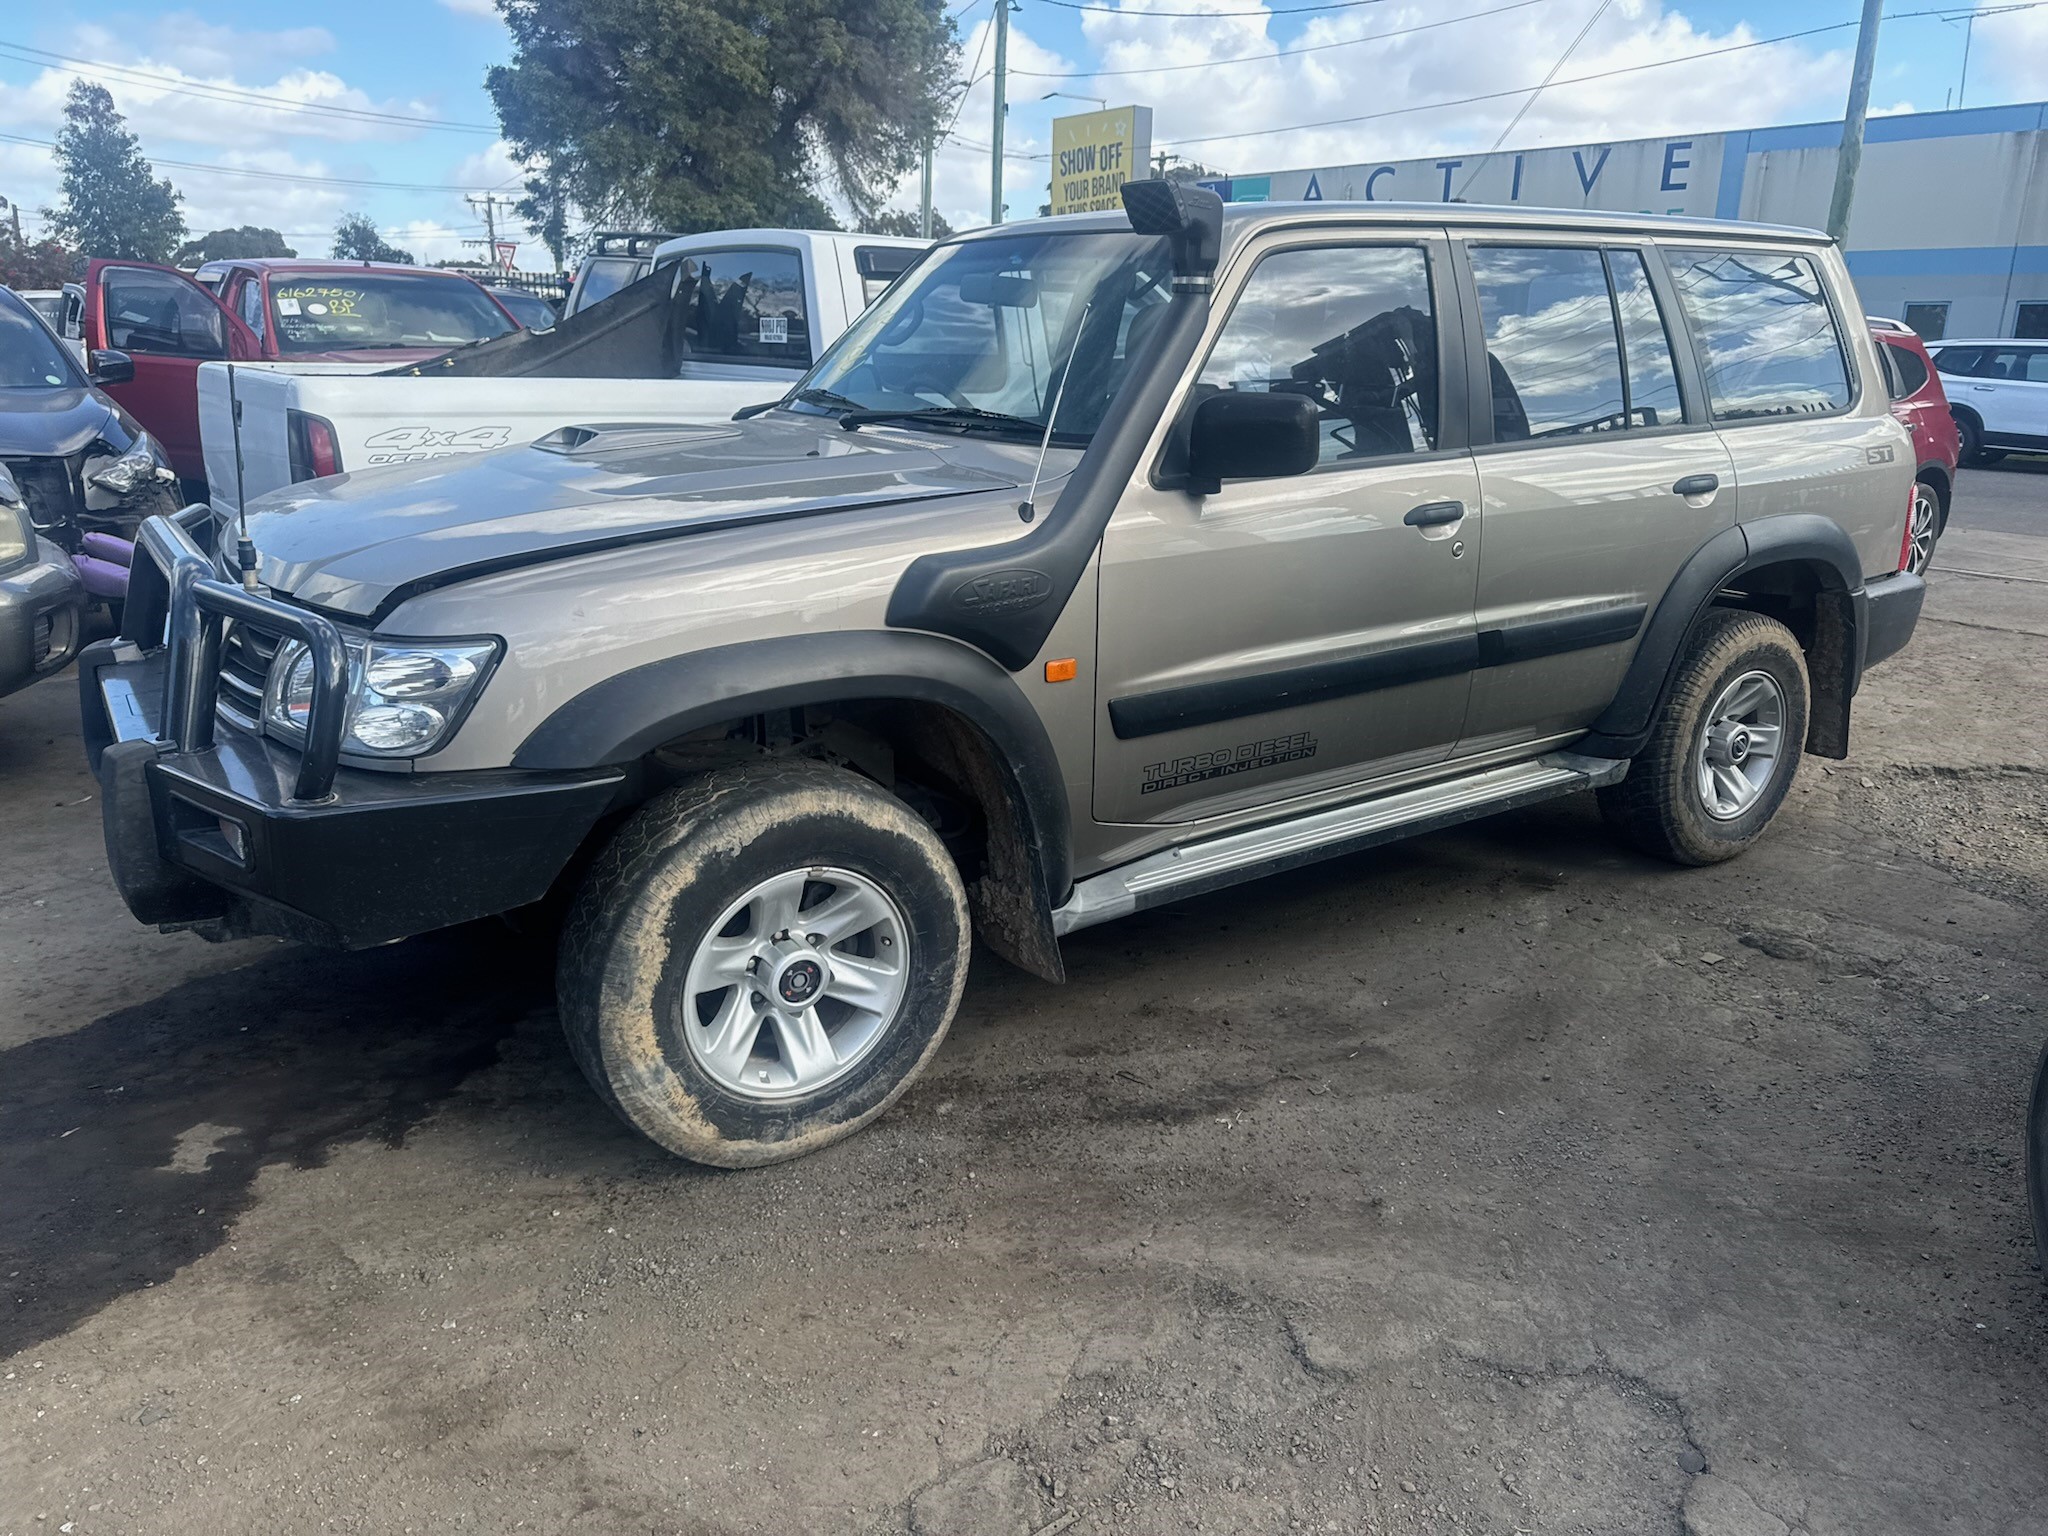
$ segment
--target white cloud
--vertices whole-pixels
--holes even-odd
[[[487,19],[494,21],[500,19],[494,0],[439,0],[446,9],[463,15]]]
[[[2048,79],[2048,9],[1987,14],[1976,21],[1971,41],[1969,97],[1979,104],[2015,95],[2022,99],[2036,99],[2042,94],[2043,82]]]
[[[1459,13],[1496,12],[1471,21],[1310,53],[1279,52],[1399,32],[1445,19],[1442,5],[1412,0],[1320,15],[1283,44],[1272,32],[1273,13],[1240,0],[1127,0],[1121,13],[1088,12],[1081,23],[1104,71],[1141,71],[1068,81],[1017,79],[1013,96],[1056,87],[1154,106],[1154,142],[1221,170],[1245,171],[1400,158],[1440,151],[1484,149],[1499,134],[1584,23],[1583,9],[1532,4],[1501,10],[1502,0],[1459,0]],[[1516,146],[1650,135],[1681,129],[1706,131],[1835,114],[1848,73],[1847,52],[1791,43],[1546,90],[1510,136]],[[1596,24],[1559,73],[1566,80],[1753,41],[1759,35],[1745,24],[1715,33],[1658,0],[1621,0]],[[1250,134],[1248,128],[1312,123],[1497,92],[1511,93],[1489,100],[1282,134]],[[1255,13],[1196,17],[1147,16],[1153,10]],[[1245,56],[1252,62],[1225,64],[1206,61]]]

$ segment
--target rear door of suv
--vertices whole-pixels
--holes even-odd
[[[1318,404],[1322,447],[1316,468],[1293,478],[1229,481],[1208,496],[1134,480],[1106,531],[1100,555],[1094,816],[1103,823],[1180,822],[1234,815],[1284,799],[1426,769],[1449,757],[1462,727],[1476,647],[1472,613],[1479,518],[1477,475],[1465,443],[1459,302],[1441,229],[1376,233],[1276,231],[1258,238],[1224,278],[1210,335],[1181,406],[1218,391],[1296,392]]]
[[[1735,518],[1730,454],[1709,424],[1696,387],[1667,272],[1653,244],[1595,233],[1473,231],[1456,232],[1458,272],[1475,325],[1467,329],[1476,461],[1484,509],[1475,606],[1481,653],[1459,757],[1520,750],[1582,732],[1614,697],[1653,607],[1687,557]]]
[[[1986,443],[2005,446],[2041,446],[2048,443],[2048,347],[2021,342],[1943,348],[1936,363],[1945,376],[1952,403],[1974,411],[1982,423]]]

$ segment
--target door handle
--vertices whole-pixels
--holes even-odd
[[[1973,385],[1970,387],[1973,392],[1995,392],[1995,386]]]
[[[1466,507],[1461,501],[1448,500],[1420,504],[1410,509],[1404,518],[1404,523],[1412,527],[1423,528],[1455,523],[1463,519],[1466,514]]]
[[[1672,487],[1672,493],[1684,497],[1708,496],[1717,491],[1720,483],[1717,475],[1712,473],[1701,473],[1682,477]]]

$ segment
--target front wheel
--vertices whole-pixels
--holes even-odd
[[[691,1160],[731,1168],[783,1161],[850,1135],[894,1103],[937,1049],[957,1008],[967,969],[970,928],[960,875],[935,833],[899,800],[849,771],[787,760],[720,770],[657,797],[636,813],[592,866],[564,928],[558,974],[559,1009],[572,1049],[591,1084],[625,1120],[660,1145]]]
[[[1809,686],[1803,651],[1789,629],[1762,614],[1714,608],[1696,626],[1650,740],[1622,782],[1598,791],[1605,815],[1641,850],[1686,865],[1704,865],[1733,857],[1760,837],[1790,789],[1807,731]]]

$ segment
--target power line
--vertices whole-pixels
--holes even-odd
[[[153,166],[222,175],[314,185],[334,185],[370,189],[442,193],[486,192],[493,189],[477,185],[429,184],[282,172],[150,157]],[[57,146],[53,141],[0,132],[0,141],[54,150]]]
[[[1595,10],[1557,59],[1544,79],[1529,96],[1501,131],[1485,154],[1490,155],[1497,151],[1535,103],[1544,89],[1552,83],[1558,73],[1611,5],[1612,0],[1601,0]],[[1463,189],[1468,188],[1480,169],[1476,165],[1460,189],[1460,201]]]
[[[1083,3],[1078,0],[1037,0],[1037,2],[1071,10],[1108,14],[1123,17],[1175,17],[1197,19],[1218,19],[1230,17],[1283,17],[1300,14],[1357,8],[1368,5],[1381,4],[1385,0],[1327,0],[1323,3],[1279,9],[1266,8],[1226,12],[1202,11],[1133,10],[1117,6]]]
[[[1530,84],[1518,87],[1417,104],[1334,119],[1165,140],[1165,145],[1189,145],[1261,137],[1325,127],[1343,126],[1413,113],[1519,96],[1538,88]],[[1568,78],[1551,84],[1562,88],[1741,52],[1857,27],[1860,22],[1851,20],[1775,36]],[[1938,10],[1898,13],[1894,19],[1942,15]],[[2048,0],[2028,0],[2028,8],[2048,4]]]
[[[498,135],[496,126],[303,101],[201,81],[179,78],[169,79],[145,70],[48,51],[0,40],[0,56],[11,56],[22,62],[47,66],[61,64],[106,74],[129,83],[145,85],[169,93],[239,105],[259,105],[277,110],[315,113],[385,126],[399,126]]]
[[[1166,73],[1250,62],[1260,62],[1321,52],[1400,37],[1545,3],[1550,0],[1511,0],[1511,4],[1349,39],[1191,63],[1110,70],[1063,72],[1045,72],[1011,69],[1012,75],[1043,79],[1087,80]]]

